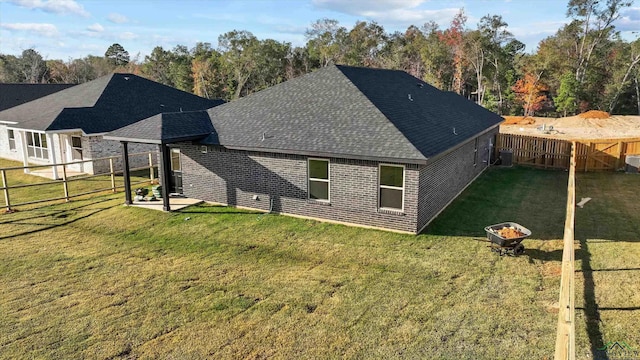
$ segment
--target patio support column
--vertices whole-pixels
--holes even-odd
[[[123,174],[124,181],[125,201],[125,205],[131,205],[132,203],[131,189],[130,176],[130,172],[128,148],[128,143],[123,141],[121,142],[122,148]]]
[[[52,171],[53,179],[56,180],[59,178],[58,175],[57,164],[54,140],[53,138],[53,134],[45,134],[47,141],[49,153],[50,157],[51,155]]]
[[[161,180],[163,204],[163,211],[170,211],[169,195],[171,183],[171,175],[170,154],[169,147],[165,144],[161,144],[159,147],[160,153],[161,171],[162,175]]]
[[[28,153],[27,144],[26,131],[22,130],[20,131],[19,131],[21,139],[22,145],[23,164],[25,168],[24,169],[24,173],[29,174],[30,170],[26,167],[29,165],[28,160]]]

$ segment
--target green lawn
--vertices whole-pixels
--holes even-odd
[[[0,215],[0,358],[264,358],[434,358],[449,359],[552,358],[557,320],[557,303],[567,173],[516,168],[491,170],[480,178],[420,236],[412,236],[329,224],[208,205],[195,206],[179,212],[167,213],[122,206],[122,193]],[[482,227],[511,219],[533,230],[525,255],[518,257],[500,257],[488,250]],[[614,256],[607,265],[618,268],[621,258],[636,259],[636,269],[640,244],[630,242],[623,257]],[[578,349],[589,349],[589,338],[583,325]],[[604,284],[614,294],[635,289]],[[608,254],[597,255],[591,244],[593,270],[597,269],[595,260]],[[619,340],[634,344],[636,333]],[[594,199],[584,210],[596,211]]]
[[[576,238],[579,249],[576,254],[577,281],[576,286],[576,302],[578,322],[576,327],[578,340],[577,353],[582,359],[592,355],[603,356],[603,352],[596,349],[610,342],[623,342],[640,352],[640,176],[620,173],[605,173],[599,174],[590,173],[577,175],[577,201],[586,197],[593,198],[582,209],[576,208]]]
[[[64,197],[64,189],[62,180],[51,184],[44,184],[53,181],[52,179],[26,174],[22,169],[6,170],[8,186],[12,186],[37,183],[42,183],[42,185],[32,187],[9,189],[10,204],[26,203],[30,201],[51,199]],[[111,188],[111,178],[108,176],[98,176],[84,179],[80,181],[72,181],[68,182],[68,187],[69,195],[72,196],[92,191]],[[131,178],[132,183],[147,180],[149,179],[149,170],[143,170],[132,173]],[[22,163],[17,162],[4,159],[0,159],[0,168],[11,168],[22,166]],[[123,183],[123,176],[115,176],[115,184],[122,189]],[[6,205],[4,196],[0,190],[0,209],[4,209]],[[42,203],[31,205],[24,205],[28,208],[34,208],[43,206]],[[20,209],[25,207],[23,205],[17,208]],[[44,168],[37,168],[33,170],[40,170]],[[3,185],[0,179],[0,187]]]

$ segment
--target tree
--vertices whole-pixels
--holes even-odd
[[[233,99],[239,98],[249,79],[257,68],[257,53],[259,45],[258,39],[250,32],[234,30],[219,36],[218,41],[218,45],[219,49],[222,54],[221,67],[227,77],[227,83],[228,91],[232,96]]]
[[[142,66],[142,73],[146,76],[155,81],[170,86],[174,86],[170,74],[170,66],[172,59],[172,55],[170,51],[166,51],[160,46],[156,46],[152,51],[150,55],[145,56],[145,60]]]
[[[557,96],[553,98],[557,111],[561,111],[566,118],[567,113],[574,114],[578,109],[578,92],[579,84],[575,78],[574,74],[568,72],[563,75],[560,84],[560,86],[557,92]]]
[[[611,99],[609,105],[609,113],[613,113],[616,108],[620,96],[622,92],[629,88],[634,77],[635,70],[640,62],[640,39],[638,39],[630,44],[619,44],[618,49],[613,56],[614,64],[617,63],[612,73],[610,86],[608,87],[609,92],[612,93]]]
[[[325,18],[317,21],[310,26],[312,27],[306,30],[305,35],[307,42],[306,46],[309,50],[310,57],[319,63],[319,67],[324,67],[332,63],[337,63],[341,61],[346,53],[347,37],[348,37],[346,28],[339,26],[339,21]]]
[[[580,83],[584,82],[590,64],[591,58],[598,46],[605,40],[611,36],[614,30],[613,22],[619,18],[620,12],[623,8],[631,6],[632,2],[625,0],[607,0],[603,8],[601,0],[569,0],[567,11],[567,16],[574,17],[577,23],[582,29],[580,36],[580,42],[577,52],[575,71],[576,80]]]
[[[187,47],[183,45],[176,45],[170,54],[169,69],[169,76],[172,86],[184,91],[192,91],[193,87],[193,79],[191,71],[192,65],[192,57]]]
[[[380,49],[384,47],[387,37],[382,26],[374,22],[367,23],[367,22],[358,21],[352,30],[348,32],[347,45],[347,50],[345,56],[345,64],[355,66],[377,66],[379,62],[378,54]]]
[[[28,49],[23,51],[17,63],[18,69],[21,75],[20,82],[33,83],[39,83],[44,82],[47,71],[46,63],[40,54],[35,49]]]
[[[524,78],[518,80],[513,87],[513,91],[515,92],[517,101],[523,106],[524,112],[524,116],[533,116],[535,111],[537,111],[541,109],[546,98],[544,92],[549,89],[539,81],[543,73],[541,72],[535,75],[530,73],[525,74]]]
[[[109,59],[113,65],[118,66],[126,65],[130,61],[129,54],[123,47],[123,46],[117,43],[113,43],[106,51],[105,54],[105,58]]]
[[[462,94],[464,83],[464,58],[463,35],[467,18],[463,9],[461,9],[454,17],[449,28],[442,33],[441,38],[451,49],[453,56],[454,75],[453,76],[451,88],[458,94]]]

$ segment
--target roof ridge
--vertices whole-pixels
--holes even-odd
[[[352,79],[344,73],[341,69],[342,66],[334,65],[342,74],[347,80],[357,91],[363,98],[376,109],[378,113],[384,117],[387,121],[396,131],[399,135],[407,141],[417,154],[420,154],[425,160],[429,158],[419,150],[413,142],[409,139],[407,137],[387,115],[380,109],[378,105],[371,100],[357,85],[353,83]],[[361,69],[370,70],[373,68],[359,67],[348,67],[354,69]],[[383,70],[390,71],[392,70],[380,69],[374,69],[377,70]]]

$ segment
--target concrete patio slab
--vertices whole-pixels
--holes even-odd
[[[198,204],[203,202],[203,200],[181,197],[170,197],[170,205],[171,211],[177,211],[185,208],[192,205]],[[163,200],[155,201],[135,201],[134,199],[132,206],[154,210],[163,211]]]

